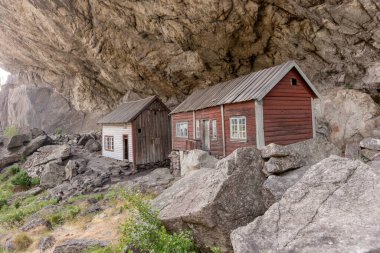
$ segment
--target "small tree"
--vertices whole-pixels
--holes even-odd
[[[4,135],[6,138],[10,138],[18,134],[18,128],[15,126],[11,125],[11,126],[6,127],[4,131]]]

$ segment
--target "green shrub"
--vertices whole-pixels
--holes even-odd
[[[157,213],[151,210],[150,206],[144,201],[144,197],[139,194],[126,194],[126,197],[129,204],[127,207],[131,212],[132,214],[123,227],[122,234],[123,235],[122,242],[123,245],[129,245],[143,252],[162,253],[185,253],[196,252],[196,248],[191,233],[187,232],[183,232],[171,234],[167,231],[159,219]]]
[[[18,134],[18,130],[16,126],[9,126],[7,127],[6,127],[4,131],[4,135],[6,138],[10,138]]]
[[[14,165],[8,169],[8,170],[11,175],[14,175],[18,173],[19,171],[20,173],[20,167],[18,165]]]
[[[40,179],[37,177],[31,179],[31,184],[32,186],[36,186],[40,185]]]
[[[14,248],[15,246],[16,251],[25,251],[33,242],[31,238],[25,233],[21,233],[17,235],[16,235],[13,240]]]
[[[24,171],[20,171],[11,179],[11,183],[16,186],[30,187],[32,184],[32,178]]]
[[[53,226],[55,225],[59,225],[63,223],[64,221],[64,219],[61,213],[55,213],[51,215],[48,218],[48,219]]]
[[[56,128],[55,130],[55,134],[61,136],[63,133],[63,129],[61,128]]]
[[[2,181],[3,182],[8,180],[10,176],[12,176],[16,174],[20,171],[20,167],[18,165],[14,165],[10,167],[3,171],[2,172],[0,176],[0,181]]]
[[[4,206],[8,206],[7,200],[3,199],[0,199],[0,208],[1,210]]]

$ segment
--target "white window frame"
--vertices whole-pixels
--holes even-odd
[[[176,125],[176,137],[181,138],[188,138],[188,122],[186,121],[182,122],[177,122]],[[184,130],[182,134],[181,132],[181,127],[185,127],[186,126],[185,130]],[[186,131],[186,136],[185,134]]]
[[[196,120],[195,123],[195,139],[198,140],[200,139],[200,120]]]
[[[104,137],[104,150],[107,151],[113,152],[114,150],[114,136],[106,135]]]
[[[212,125],[211,123],[212,127],[212,134],[211,139],[213,140],[217,140],[217,120],[213,119],[215,120],[212,120]]]
[[[231,140],[240,141],[246,141],[247,139],[247,121],[245,116],[233,116],[231,117],[230,118],[230,138]],[[233,129],[235,124],[236,126],[236,134],[235,134]],[[244,124],[241,124],[240,120],[244,120]],[[244,125],[244,129],[243,127]]]

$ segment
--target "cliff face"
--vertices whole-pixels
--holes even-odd
[[[136,94],[140,96],[157,94],[170,106],[178,103],[196,87],[202,87],[255,70],[281,63],[289,59],[295,59],[321,90],[344,84],[359,89],[375,90],[380,82],[380,3],[376,0],[307,0],[266,0],[262,1],[232,0],[176,0],[112,1],[16,0],[0,2],[0,65],[14,75],[10,82],[15,85],[26,84],[38,87],[49,87],[66,99],[72,110],[85,113],[102,112],[109,110],[126,95]]]

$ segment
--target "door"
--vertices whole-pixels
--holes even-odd
[[[123,142],[124,146],[123,144],[124,148],[124,159],[129,160],[129,147],[128,136],[123,136],[123,140],[124,144]]]
[[[202,129],[202,149],[206,151],[209,151],[210,149],[210,121],[208,120],[203,120]]]

